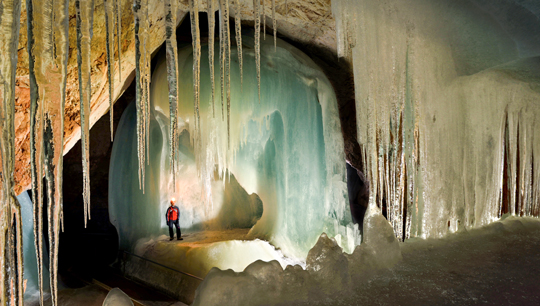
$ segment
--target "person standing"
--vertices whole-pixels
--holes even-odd
[[[167,209],[166,214],[166,222],[169,227],[170,241],[174,240],[173,224],[176,228],[177,238],[179,240],[183,240],[180,229],[179,222],[180,213],[179,209],[175,204],[176,200],[173,197],[170,202],[170,207]]]

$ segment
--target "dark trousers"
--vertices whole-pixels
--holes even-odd
[[[180,238],[181,236],[181,232],[179,224],[179,220],[178,219],[176,220],[169,220],[168,224],[169,228],[169,230],[170,238],[173,239],[174,237],[173,226],[177,227],[176,228],[177,238]]]
[[[358,173],[358,170],[353,167],[347,163],[346,165],[347,173],[347,184],[349,199],[350,209],[353,222],[358,224],[363,240],[363,222],[367,207],[363,205],[367,205],[367,202],[361,203],[359,202],[364,200],[361,196],[368,193],[366,191],[367,187],[365,183],[360,177]]]

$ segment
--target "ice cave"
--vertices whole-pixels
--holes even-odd
[[[536,0],[162,0],[3,0],[0,5],[0,97],[1,163],[0,244],[0,305],[443,305],[540,305],[540,78],[540,3]]]

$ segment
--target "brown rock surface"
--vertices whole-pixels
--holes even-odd
[[[335,28],[330,0],[288,0],[288,13],[286,17],[285,0],[276,2],[276,17],[279,33],[300,43],[313,45],[332,50],[335,54],[336,44]],[[29,89],[26,13],[26,8],[23,0],[18,58],[16,93],[16,165],[15,175],[16,185],[15,189],[16,195],[30,187],[31,181],[30,173],[29,124],[30,97]],[[91,71],[92,93],[90,122],[91,126],[109,110],[106,50],[106,37],[103,0],[97,0],[95,4],[92,46],[92,67]],[[72,148],[80,137],[79,98],[79,90],[77,66],[76,31],[76,22],[74,2],[70,1],[69,37],[70,41],[65,109],[64,154]],[[131,7],[133,2],[126,0],[121,0],[122,8],[121,58],[122,80],[118,74],[118,54],[114,54],[115,73],[114,78],[114,100],[118,99],[134,78],[135,74],[134,54],[135,50],[133,13]],[[149,9],[150,25],[150,43],[149,50],[153,53],[165,40],[165,24],[162,1],[150,1]],[[249,24],[253,19],[252,0],[240,0],[242,21]],[[185,16],[188,11],[188,0],[180,0],[177,14],[179,23]],[[266,0],[267,29],[272,28],[271,11],[271,0]],[[201,11],[205,11],[207,2],[202,0]],[[109,141],[108,136],[102,141]]]

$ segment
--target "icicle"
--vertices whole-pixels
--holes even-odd
[[[262,0],[262,11],[263,27],[263,38],[265,41],[266,37],[266,19],[265,4],[265,0]]]
[[[94,5],[94,1],[85,1],[75,0],[77,28],[77,55],[80,99],[80,111],[81,133],[83,180],[84,223],[86,228],[87,222],[90,218],[90,182],[89,159],[89,124],[91,92],[91,78],[90,71],[91,67],[90,63],[91,43]],[[107,8],[110,1],[105,1],[105,10],[107,33],[107,55],[109,66],[111,67],[110,54],[109,29],[109,17],[107,17]],[[109,93],[112,94],[111,81],[111,73],[109,68]]]
[[[258,90],[258,94],[259,104],[260,102],[260,12],[259,14],[260,5],[259,0],[253,0],[254,11],[255,21],[255,54],[256,64],[257,78]]]
[[[29,57],[29,70],[30,94],[30,145],[31,167],[32,196],[33,210],[34,234],[34,240],[36,252],[38,279],[38,283],[40,294],[40,305],[43,305],[43,243],[42,239],[43,235],[43,194],[42,179],[43,175],[42,171],[43,153],[42,155],[43,133],[43,123],[42,104],[38,102],[36,79],[34,68],[34,61],[33,48],[34,44],[33,23],[33,5],[32,0],[26,0],[27,16],[27,49]]]
[[[1,137],[0,146],[2,165],[1,180],[2,186],[1,190],[0,217],[0,242],[2,246],[0,253],[1,276],[0,283],[0,301],[6,304],[10,301],[18,305],[23,305],[23,294],[22,231],[20,208],[13,192],[14,183],[15,155],[15,80],[18,55],[17,51],[20,25],[21,0],[7,1],[3,0],[0,11],[0,48],[2,56],[0,60],[0,121]]]
[[[201,55],[199,24],[198,12],[199,0],[190,0],[190,6],[191,28],[192,35],[193,53],[193,79],[194,101],[195,129],[196,135],[200,135],[200,116],[199,112],[200,82],[200,53]]]
[[[117,18],[116,25],[117,46],[118,60],[118,70],[120,83],[122,81],[121,70],[121,48],[122,50],[121,41],[121,33],[122,35],[121,24],[122,17],[121,2],[123,0],[115,0],[116,18]],[[111,118],[111,124],[112,122],[112,116]]]
[[[106,42],[107,64],[108,69],[107,74],[109,86],[109,101],[110,131],[111,143],[113,140],[113,109],[114,87],[114,27],[115,21],[114,10],[115,6],[113,2],[115,0],[104,0],[105,19],[106,31]]]
[[[178,61],[177,52],[176,29],[176,14],[177,10],[176,5],[176,0],[165,0],[166,24],[166,49],[167,71],[167,75],[169,90],[169,101],[170,123],[169,140],[170,150],[169,155],[172,178],[172,186],[176,186],[175,182],[176,166],[176,161],[175,154],[177,146],[177,112],[178,90]]]
[[[241,18],[240,1],[236,0],[235,28],[236,32],[236,40],[238,56],[240,73],[241,88],[242,88],[243,82],[243,66],[242,47],[241,26]]]
[[[215,118],[215,87],[214,64],[214,51],[215,21],[215,17],[214,0],[208,0],[208,7],[207,14],[208,12],[209,40],[209,66],[210,70],[211,88],[211,96],[212,110],[213,118]]]
[[[147,48],[148,38],[148,0],[134,0],[133,7],[135,30],[135,51],[136,73],[136,95],[137,117],[138,160],[139,166],[139,186],[144,194],[145,170],[145,162],[147,158],[148,146],[149,109],[148,105],[150,76],[150,66],[149,53]]]
[[[218,0],[220,8],[219,9],[220,27],[219,32],[220,30],[220,76],[221,98],[221,104],[222,116],[222,120],[224,120],[224,101],[226,100],[225,91],[225,48],[224,27],[224,23],[222,11],[221,6],[221,1],[223,0]]]
[[[31,37],[28,44],[32,44],[30,62],[34,62],[36,68],[29,72],[35,75],[35,87],[31,88],[31,92],[37,90],[37,103],[31,107],[34,111],[32,119],[34,126],[33,134],[35,147],[30,149],[36,154],[42,154],[38,151],[41,144],[44,155],[43,169],[38,169],[34,172],[34,182],[42,178],[35,175],[45,174],[47,183],[48,215],[51,297],[52,305],[57,305],[57,266],[60,223],[62,207],[62,186],[64,111],[69,37],[68,32],[68,1],[38,0],[33,0],[29,2],[33,10]],[[40,143],[40,134],[35,130],[41,123],[41,110],[43,114],[43,144]],[[39,156],[34,155],[33,163],[39,160]],[[38,240],[42,238],[42,233],[38,233]],[[42,205],[39,200],[37,205]],[[37,227],[40,232],[42,227]],[[33,189],[37,188],[34,183]]]
[[[274,42],[275,52],[277,49],[277,42],[276,38],[277,34],[277,21],[275,17],[275,0],[272,0],[272,16],[273,26]]]

